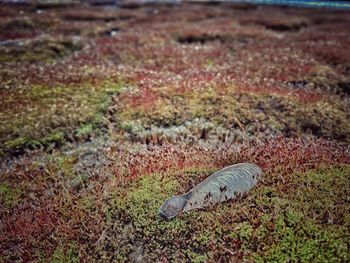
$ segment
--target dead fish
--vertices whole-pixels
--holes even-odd
[[[169,220],[177,216],[179,213],[201,208],[223,202],[242,195],[248,191],[256,185],[258,180],[262,174],[262,169],[255,164],[249,163],[241,163],[226,167],[216,172],[188,192],[182,195],[178,195],[168,198],[162,205],[159,210],[160,215],[164,218]]]

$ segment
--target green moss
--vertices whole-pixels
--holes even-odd
[[[79,202],[79,207],[84,210],[89,210],[94,209],[95,201],[92,197],[83,197],[79,199],[78,204]]]
[[[350,196],[350,189],[347,187],[350,183],[350,166],[345,166],[341,167],[336,167],[329,169],[321,169],[309,171],[301,174],[297,173],[293,175],[292,180],[303,183],[299,186],[298,191],[294,191],[294,195],[288,190],[289,195],[288,199],[293,201],[293,205],[296,209],[305,210],[305,212],[309,217],[317,219],[318,222],[338,221],[338,223],[343,223],[344,216],[350,212],[350,207],[348,203],[347,197]]]
[[[4,205],[5,207],[10,208],[14,207],[17,203],[19,200],[21,194],[21,190],[20,189],[11,187],[10,185],[4,182],[0,184],[0,203]]]
[[[79,256],[77,251],[77,247],[75,243],[70,243],[68,244],[64,244],[57,246],[50,259],[50,262],[55,263],[61,263],[68,262],[72,263],[76,262],[80,262]]]
[[[63,143],[64,139],[64,133],[62,132],[57,132],[50,134],[46,136],[42,139],[41,138],[40,143],[44,146],[50,145],[50,144],[54,143],[59,144],[59,145]]]
[[[68,155],[57,155],[59,156],[54,156],[54,159],[56,163],[57,169],[58,169],[63,172],[65,176],[70,177],[75,175],[74,172],[74,165],[76,164],[77,160],[76,156]]]
[[[349,244],[348,240],[344,236],[344,231],[348,231],[343,227],[329,227],[321,229],[316,224],[304,217],[302,219],[297,226],[288,226],[285,217],[278,216],[275,232],[271,233],[276,237],[276,243],[267,249],[263,256],[256,256],[256,261],[283,262],[289,261],[308,262],[312,261],[323,262],[347,262],[349,258],[348,248]]]
[[[132,188],[128,195],[127,199],[129,206],[128,211],[130,215],[133,219],[134,224],[137,229],[142,229],[145,235],[151,234],[156,228],[161,227],[172,227],[176,228],[181,227],[181,222],[177,220],[171,221],[170,224],[164,224],[164,222],[158,215],[159,211],[158,210],[164,200],[168,197],[174,194],[177,185],[176,181],[172,180],[161,180],[161,178],[158,174],[153,176],[147,176],[142,178],[137,184],[133,190]]]
[[[207,241],[212,239],[212,235],[210,232],[198,231],[191,227],[195,219],[189,214],[184,214],[170,221],[163,220],[159,215],[159,208],[166,198],[178,193],[180,185],[184,179],[183,174],[173,173],[164,176],[156,174],[145,176],[139,179],[131,185],[118,190],[113,209],[107,215],[108,221],[107,225],[118,230],[115,235],[124,238],[123,246],[113,244],[119,252],[119,258],[126,260],[130,254],[137,247],[131,244],[136,237],[143,249],[143,255],[146,260],[150,260],[157,259],[162,250],[173,260],[180,260],[185,258],[202,262],[208,257],[204,248],[207,246]],[[184,171],[184,176],[188,179],[191,177],[197,177],[201,170]],[[184,246],[187,241],[194,244],[191,250],[185,251],[178,246]],[[125,225],[129,226],[128,227],[125,234]],[[108,246],[112,245],[109,241]]]
[[[347,166],[324,169],[312,170],[305,173],[295,173],[292,177],[293,184],[296,186],[278,194],[277,197],[269,197],[274,199],[274,203],[279,212],[274,220],[272,217],[261,219],[261,223],[255,232],[258,242],[264,244],[263,252],[254,254],[254,259],[259,262],[267,261],[272,262],[284,262],[289,261],[308,262],[312,261],[321,262],[344,262],[349,261],[350,255],[348,249],[350,243],[348,234],[346,216],[350,211],[350,207],[346,200],[349,195],[349,177],[350,167]],[[268,233],[267,230],[268,226],[272,227]],[[281,199],[288,202],[277,202]]]
[[[247,222],[242,222],[237,226],[238,230],[238,234],[241,239],[244,240],[249,240],[251,238],[253,230],[251,224]]]
[[[347,109],[340,104],[334,104],[326,102],[304,103],[293,98],[289,98],[268,94],[240,94],[233,85],[226,88],[227,92],[222,95],[215,86],[208,87],[204,90],[195,90],[178,94],[174,91],[164,94],[160,92],[156,95],[158,99],[151,105],[145,103],[132,108],[126,102],[118,108],[122,109],[117,113],[117,118],[123,124],[119,128],[132,136],[132,129],[127,125],[137,119],[139,126],[154,129],[168,127],[176,128],[182,125],[187,121],[193,121],[196,117],[205,120],[210,120],[214,125],[213,133],[218,132],[221,127],[229,130],[238,129],[251,136],[256,137],[277,134],[311,134],[321,137],[331,138],[343,141],[349,142],[350,126],[347,115]],[[202,129],[194,129],[183,137],[193,136],[198,137]]]
[[[13,153],[19,152],[23,151],[23,149],[32,147],[33,145],[33,141],[28,138],[24,137],[20,137],[6,141],[3,145],[2,153],[4,153],[8,151],[10,151]],[[36,144],[35,142],[34,145]]]
[[[242,200],[222,204],[207,210],[196,210],[181,215],[169,222],[162,220],[158,215],[158,210],[163,201],[172,195],[184,192],[183,185],[190,181],[195,184],[202,180],[204,175],[211,174],[208,170],[200,170],[184,171],[161,176],[157,174],[145,176],[139,179],[131,185],[124,187],[115,199],[115,205],[110,216],[107,225],[119,225],[118,230],[115,235],[126,237],[125,244],[119,249],[121,258],[127,259],[129,254],[135,249],[133,243],[135,239],[142,244],[142,257],[146,260],[157,259],[162,253],[169,260],[185,260],[203,262],[219,258],[228,260],[232,257],[231,253],[244,253],[244,258],[259,262],[267,260],[273,262],[298,261],[342,262],[348,261],[350,255],[347,249],[349,241],[346,223],[350,208],[345,198],[349,195],[349,176],[350,166],[335,167],[313,170],[303,173],[295,173],[287,179],[289,184],[294,186],[286,190],[283,184],[268,186],[261,185],[250,192],[249,197]],[[127,232],[123,232],[123,225],[129,226]]]
[[[204,254],[205,255],[201,254],[198,254],[194,252],[190,249],[186,250],[185,249],[185,253],[188,258],[189,258],[190,262],[198,263],[202,262],[206,262],[210,259],[210,255]]]
[[[64,138],[64,133],[62,132],[55,132],[47,135],[42,138],[38,138],[35,140],[29,137],[19,137],[12,140],[9,140],[4,143],[4,147],[3,148],[0,152],[0,156],[6,154],[6,153],[11,154],[18,154],[23,152],[27,149],[33,149],[43,147],[47,147],[52,144],[56,144],[57,146],[62,145],[65,139]]]
[[[71,139],[72,137],[78,140],[86,140],[91,136],[96,136],[102,134],[101,128],[103,127],[104,123],[102,116],[111,99],[111,95],[119,90],[123,83],[107,80],[97,85],[87,84],[76,86],[66,86],[50,87],[35,85],[27,90],[19,90],[18,93],[14,92],[4,97],[4,102],[14,106],[5,109],[7,110],[0,114],[0,120],[2,124],[0,128],[0,147],[2,150],[2,155],[19,153],[23,152],[25,148],[47,147],[53,144],[57,146],[63,145],[67,138]]]
[[[14,45],[7,47],[0,47],[0,63],[27,62],[44,62],[48,63],[64,57],[72,53],[73,52],[82,48],[82,45],[78,42],[73,40],[65,39],[55,39],[48,38],[44,39],[40,39],[33,41],[25,41],[20,45]]]
[[[285,215],[286,223],[290,226],[294,227],[301,223],[302,222],[303,214],[299,211],[289,210],[291,211],[287,211]]]
[[[91,133],[92,135],[93,129],[93,125],[90,123],[86,124],[84,124],[80,126],[80,127],[76,129],[76,136],[78,136],[80,138],[85,138],[89,136]]]

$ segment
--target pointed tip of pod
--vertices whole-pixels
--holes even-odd
[[[185,197],[181,195],[177,195],[169,198],[163,203],[159,210],[159,213],[162,218],[168,220],[170,220],[174,218],[181,212],[182,212],[184,205],[185,207],[186,201],[187,201]]]

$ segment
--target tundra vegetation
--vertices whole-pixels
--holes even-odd
[[[203,261],[350,262],[350,96],[350,11],[233,4],[125,5],[118,8],[100,6],[38,3],[0,6],[0,262],[104,262]],[[263,169],[263,178],[247,196],[206,209],[183,213],[170,222],[162,221],[157,211],[166,198],[186,192],[212,173],[226,166],[240,162],[254,162]]]

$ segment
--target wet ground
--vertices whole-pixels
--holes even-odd
[[[350,16],[347,10],[315,9],[237,4],[184,4],[174,5],[125,5],[121,7],[98,5],[0,5],[0,173],[1,177],[0,192],[0,257],[4,262],[21,261],[103,261],[243,261],[326,261],[343,262],[349,260],[350,194],[350,111]],[[166,197],[185,192],[216,170],[237,162],[255,162],[264,170],[263,180],[246,197],[206,210],[184,214],[169,223],[158,217],[158,209]]]

